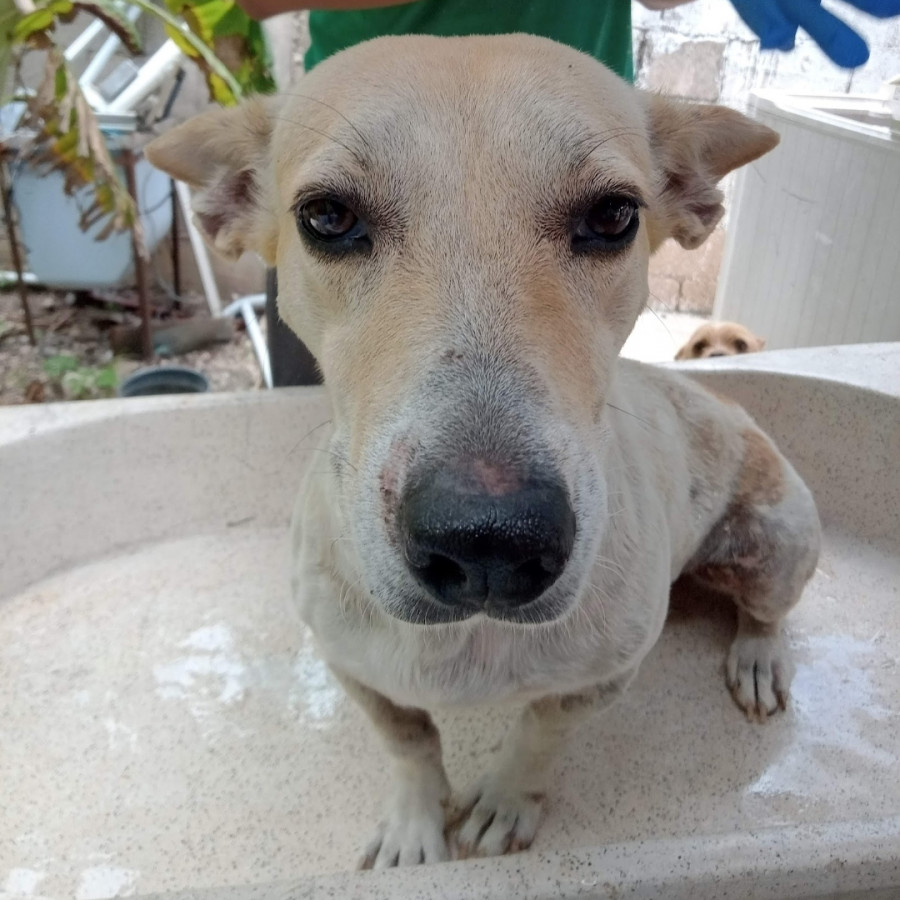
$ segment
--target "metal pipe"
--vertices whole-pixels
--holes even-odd
[[[263,292],[238,298],[223,309],[221,315],[224,317],[233,316],[241,312],[242,306],[247,302],[257,312],[264,312],[266,304],[266,296]]]
[[[202,236],[194,224],[192,214],[190,190],[186,183],[179,181],[175,181],[175,186],[200,277],[211,315],[216,316],[221,315],[222,309],[221,299],[211,265],[208,252]]]
[[[158,88],[165,80],[182,62],[182,53],[172,40],[167,40],[142,66],[136,78],[117,96],[107,105],[106,112],[132,112],[138,105]]]
[[[243,318],[266,387],[272,389],[273,383],[270,358],[267,345],[264,339],[255,314],[266,309],[267,294],[261,293],[239,298],[228,305],[222,312],[222,317],[227,317],[239,315]]]
[[[250,298],[243,298],[240,302],[242,316],[244,320],[246,329],[258,361],[265,385],[270,390],[273,386],[270,362],[265,341],[263,336]]]
[[[95,20],[88,25],[72,42],[64,52],[64,56],[67,62],[72,62],[89,46],[91,42],[105,30],[105,25],[99,20]]]

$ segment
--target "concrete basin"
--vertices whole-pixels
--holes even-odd
[[[350,871],[377,818],[390,773],[365,722],[318,661],[288,599],[286,528],[303,469],[326,464],[316,448],[330,415],[320,388],[252,394],[158,397],[0,410],[0,896],[92,899],[116,896],[258,900],[265,898],[647,898],[900,898],[900,344],[773,352],[684,366],[713,389],[737,398],[779,442],[817,496],[826,534],[822,565],[788,624],[798,670],[789,711],[761,726],[746,723],[723,687],[723,660],[733,624],[730,612],[705,596],[675,596],[667,628],[624,701],[580,731],[559,764],[558,783],[533,850],[513,857],[376,873]],[[483,768],[510,715],[487,710],[440,715],[450,778],[460,788]]]

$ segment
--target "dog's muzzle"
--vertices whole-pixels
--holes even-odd
[[[431,597],[446,606],[501,616],[535,600],[555,582],[565,568],[575,540],[576,520],[565,488],[557,479],[537,478],[526,479],[508,478],[472,479],[471,471],[445,468],[416,478],[401,500],[398,521],[405,560],[412,575]]]

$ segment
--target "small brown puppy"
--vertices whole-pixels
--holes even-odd
[[[765,340],[754,335],[749,329],[735,322],[719,322],[715,323],[707,323],[699,327],[675,356],[676,360],[702,359],[723,356],[737,355],[761,351],[765,346]]]

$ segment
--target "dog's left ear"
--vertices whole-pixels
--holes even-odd
[[[212,110],[194,117],[157,138],[146,147],[145,153],[151,164],[193,188],[194,221],[210,246],[227,258],[235,259],[248,249],[259,253],[270,265],[274,264],[277,237],[276,224],[267,203],[265,179],[272,132],[272,110],[277,101],[273,98],[255,98],[233,108]]]
[[[656,169],[656,215],[650,223],[651,248],[655,249],[665,238],[672,237],[685,248],[694,249],[706,239],[724,213],[723,196],[716,185],[729,172],[760,157],[778,144],[779,136],[775,131],[727,107],[690,103],[652,94],[644,94],[650,129],[651,148]]]

